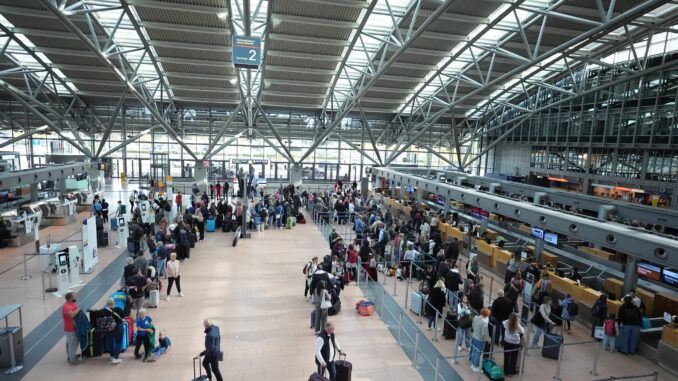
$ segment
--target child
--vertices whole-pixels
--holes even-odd
[[[160,356],[166,353],[170,350],[171,344],[169,337],[168,338],[164,330],[159,333],[158,344],[152,351],[152,357],[147,361],[153,362],[160,358]]]
[[[615,352],[615,343],[616,337],[619,332],[618,325],[616,321],[616,313],[611,313],[604,323],[604,328],[603,349],[606,350],[609,348],[610,352]]]

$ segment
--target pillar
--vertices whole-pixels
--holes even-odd
[[[31,185],[30,183],[31,198],[31,202],[37,202],[38,200],[38,184],[36,183],[32,183]]]
[[[623,295],[616,296],[620,299],[625,295],[632,291],[636,289],[637,284],[638,280],[638,277],[636,273],[636,267],[637,261],[635,257],[627,256],[627,261],[625,271],[623,290]]]
[[[535,239],[535,247],[534,254],[535,262],[540,263],[540,260],[541,254],[544,248],[544,241],[541,239]]]

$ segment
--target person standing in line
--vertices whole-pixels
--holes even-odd
[[[143,305],[145,300],[145,289],[151,284],[151,280],[142,275],[141,271],[135,266],[136,272],[134,275],[126,280],[126,285],[128,289],[128,293],[132,300],[132,308],[136,310],[136,317],[139,318],[140,310],[143,309]]]
[[[102,209],[102,219],[104,223],[108,223],[109,219],[109,215],[108,217],[109,211],[109,203],[104,199],[103,198],[101,203]]]
[[[488,308],[483,308],[478,315],[473,318],[472,325],[471,355],[470,357],[472,365],[472,371],[476,373],[482,372],[480,366],[482,354],[485,348],[485,345],[491,341],[488,324],[489,324],[489,316],[490,312]]]
[[[434,287],[430,289],[430,292],[428,296],[428,301],[426,305],[426,311],[428,319],[428,330],[430,331],[437,328],[437,320],[439,313],[442,318],[443,309],[445,305],[446,301],[445,284],[442,279],[438,279],[434,285]]]
[[[318,258],[319,257],[315,256],[304,266],[303,273],[305,276],[304,281],[305,283],[304,300],[307,301],[309,300],[308,294],[309,294],[310,285],[313,275],[318,267]]]
[[[462,326],[463,319],[471,319],[471,308],[466,295],[464,295],[461,299],[457,306],[458,328],[456,332],[456,336],[455,340],[457,345],[457,352],[461,352],[464,350],[470,350],[471,326]]]
[[[642,315],[641,311],[633,302],[633,297],[629,295],[624,297],[624,303],[619,307],[617,320],[619,325],[619,342],[617,346],[620,352],[626,354],[633,354],[636,352],[642,321]]]
[[[492,334],[495,345],[499,345],[501,340],[504,336],[504,326],[501,322],[507,321],[510,317],[513,311],[513,302],[504,295],[504,291],[500,289],[497,292],[497,297],[492,304],[491,309],[491,315],[490,319],[493,325],[493,334]]]
[[[315,347],[315,362],[317,366],[317,373],[323,377],[326,369],[329,373],[329,377],[330,381],[336,381],[336,371],[335,362],[336,354],[345,355],[336,339],[334,331],[335,331],[333,323],[327,322],[325,325],[323,330],[317,335]]]
[[[228,201],[229,195],[229,185],[228,181],[226,181],[224,182],[223,191],[223,198],[227,199]]]
[[[172,286],[176,281],[176,286],[179,296],[182,297],[184,296],[181,290],[180,280],[181,272],[181,263],[175,258],[177,257],[176,253],[170,253],[170,259],[167,263],[166,267],[166,271],[168,278],[167,295],[166,300],[169,301]]]
[[[532,340],[532,347],[538,346],[540,336],[544,333],[549,333],[551,328],[556,324],[550,319],[551,309],[551,300],[550,296],[545,296],[542,303],[539,308],[536,312],[531,320],[531,322],[533,325],[535,333]]]
[[[592,318],[591,337],[594,337],[596,327],[602,327],[608,315],[607,299],[607,295],[603,293],[599,297],[594,304],[592,308]]]
[[[501,322],[504,329],[504,337],[503,341],[504,349],[504,374],[508,376],[518,374],[519,371],[517,362],[520,348],[521,337],[524,333],[524,329],[520,324],[519,314],[512,312],[508,319]]]
[[[223,360],[223,353],[220,349],[220,331],[218,327],[212,323],[210,319],[204,319],[203,323],[205,336],[205,350],[201,352],[199,356],[204,357],[202,364],[205,370],[208,379],[212,381],[212,375],[213,373],[217,381],[223,381],[223,378],[220,372],[218,363]]]
[[[214,184],[210,184],[209,187],[210,195],[210,199],[214,199],[215,195],[215,188]]]
[[[573,315],[574,310],[572,306],[575,302],[570,294],[567,294],[565,298],[559,302],[560,307],[562,307],[561,317],[563,320],[563,324],[567,325],[567,333],[571,335],[571,321],[574,319],[575,315]]]
[[[152,321],[151,317],[146,315],[146,310],[143,308],[138,311],[138,316],[136,322],[136,341],[134,354],[136,359],[141,359],[142,357],[139,351],[143,344],[144,349],[143,362],[147,361],[151,356],[151,346],[150,339],[149,335],[153,332],[151,325]]]
[[[603,344],[603,349],[612,352],[616,352],[616,338],[619,334],[619,327],[617,322],[615,313],[611,313],[608,319],[605,320],[603,324],[604,330]]]
[[[518,272],[520,264],[520,260],[519,253],[515,252],[514,252],[507,265],[505,277],[505,284],[507,284],[511,282],[511,281]]]
[[[328,312],[331,305],[331,297],[329,293],[326,289],[327,285],[325,281],[321,280],[318,284],[314,293],[314,301],[316,313],[316,317],[314,331],[318,335],[321,331],[322,327],[324,327],[327,321]]]
[[[70,292],[65,295],[65,302],[62,307],[62,315],[64,332],[66,337],[66,345],[67,359],[68,363],[74,365],[78,364],[78,357],[76,353],[79,347],[79,341],[76,330],[74,318],[81,310],[78,305],[76,299],[76,293]]]
[[[177,207],[177,213],[179,214],[181,212],[183,203],[183,197],[181,192],[179,191],[176,196],[175,198],[175,202]]]

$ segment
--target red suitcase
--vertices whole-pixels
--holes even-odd
[[[341,359],[342,355],[340,355],[339,360],[335,361],[336,375],[336,381],[351,381],[352,363],[346,361],[346,355],[343,356],[344,360]]]
[[[129,346],[133,346],[132,345],[134,338],[134,326],[133,319],[130,317],[125,317],[125,321],[126,320],[128,324],[127,323],[128,333],[127,331],[128,336],[128,340]]]

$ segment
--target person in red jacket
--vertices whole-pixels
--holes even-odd
[[[177,212],[181,212],[182,205],[183,199],[181,192],[178,192],[175,198],[175,202],[177,206]]]
[[[357,266],[359,259],[357,252],[353,244],[348,245],[347,259],[346,264],[347,272],[351,275],[352,279],[357,279]]]
[[[66,302],[63,304],[62,308],[63,328],[65,333],[66,339],[67,361],[71,364],[77,364],[78,362],[76,354],[79,346],[79,342],[75,326],[74,317],[81,311],[76,301],[75,293],[70,292],[65,295]]]

